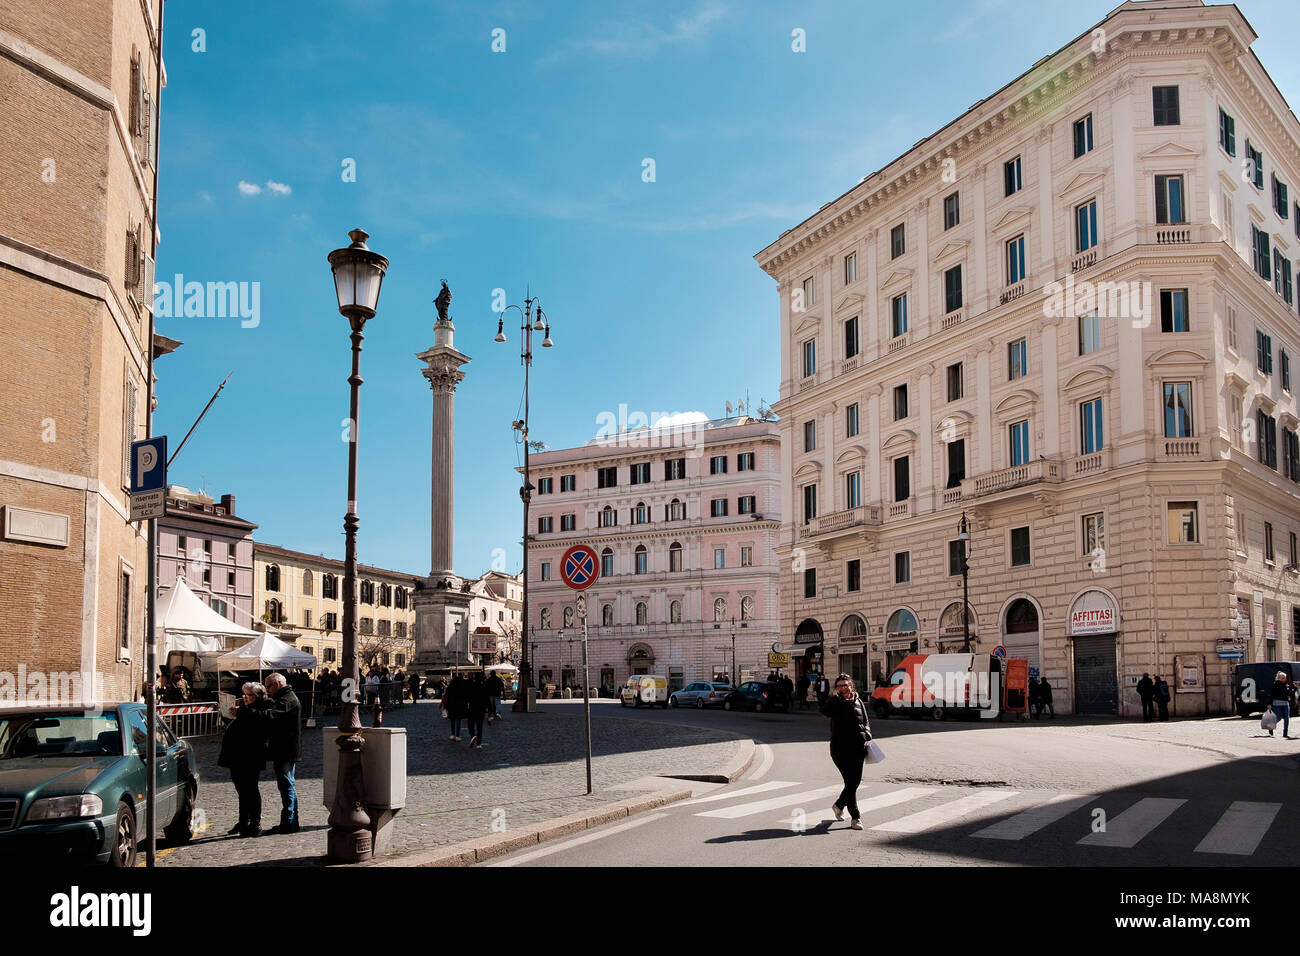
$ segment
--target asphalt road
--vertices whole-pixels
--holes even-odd
[[[722,728],[751,736],[758,745],[752,767],[729,786],[664,780],[665,787],[690,787],[691,800],[484,865],[528,866],[815,865],[826,863],[905,866],[979,864],[1011,865],[1248,867],[1295,860],[1300,849],[1300,741],[1267,736],[1255,721],[1232,718],[1151,724],[1066,718],[1033,722],[872,720],[873,733],[887,755],[884,763],[867,766],[858,796],[865,829],[857,833],[831,815],[841,785],[828,753],[826,720],[815,714],[760,714],[713,711],[624,709],[603,701],[595,709],[601,720],[632,717]]]

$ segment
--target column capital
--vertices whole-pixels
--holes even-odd
[[[435,366],[424,369],[422,374],[429,381],[432,392],[454,392],[458,383],[464,379],[465,372],[446,366],[439,367]]]

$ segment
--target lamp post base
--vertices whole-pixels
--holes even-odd
[[[358,722],[355,732],[342,729],[337,744],[339,750],[338,781],[328,820],[330,827],[327,837],[327,855],[333,861],[350,863],[368,861],[373,855],[372,833],[369,828],[370,819],[365,809],[365,790],[361,753],[364,743]],[[344,709],[351,708],[351,712],[342,716],[341,723],[344,727],[357,722],[356,704],[346,704]]]
[[[366,862],[372,858],[372,835],[369,829],[349,831],[332,828],[327,833],[327,855],[331,861],[345,863]]]

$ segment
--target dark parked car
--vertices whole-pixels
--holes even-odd
[[[146,836],[146,791],[147,725],[144,704],[107,704],[102,711],[53,705],[0,709],[0,858],[92,860],[124,868],[135,866],[137,842]],[[174,737],[162,721],[158,721],[156,737],[157,797],[156,817],[168,840],[175,843],[191,840],[198,779],[194,756],[189,744]]]
[[[1269,697],[1277,672],[1282,671],[1289,675],[1293,684],[1293,691],[1290,703],[1294,714],[1296,702],[1294,686],[1300,679],[1300,662],[1290,661],[1245,663],[1237,665],[1234,684],[1234,706],[1240,717],[1247,718],[1254,713],[1262,713],[1268,705]]]
[[[753,710],[757,712],[772,711],[788,711],[790,704],[788,697],[779,684],[750,681],[738,686],[723,700],[724,710]]]
[[[670,695],[670,702],[673,707],[683,707],[690,706],[698,709],[711,706],[722,706],[727,695],[734,689],[726,683],[701,681],[691,683]]]

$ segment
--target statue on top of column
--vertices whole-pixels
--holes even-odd
[[[438,314],[438,322],[448,322],[448,312],[451,300],[451,293],[445,279],[441,281],[441,289],[438,295],[434,301]]]

